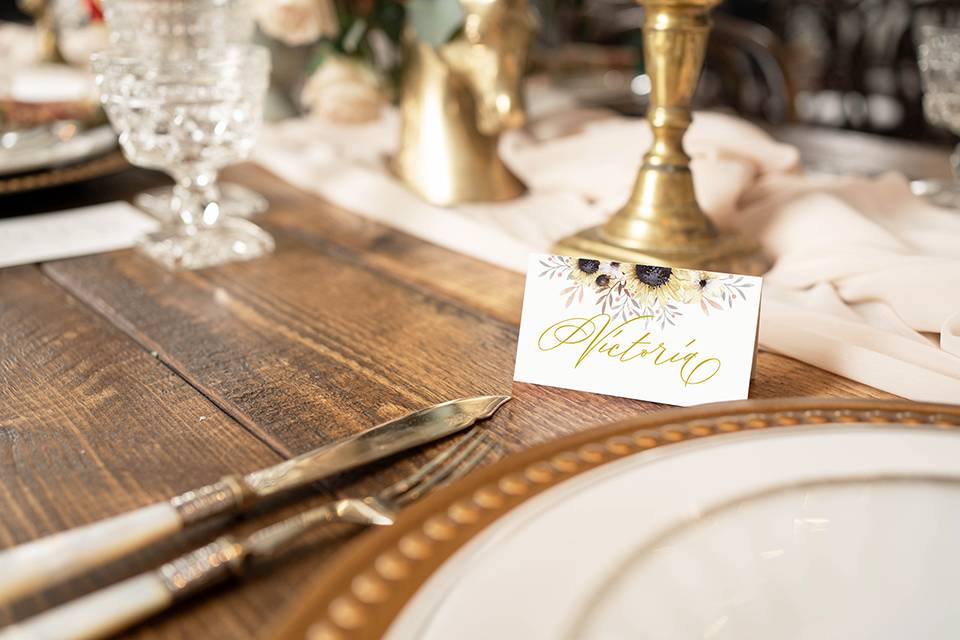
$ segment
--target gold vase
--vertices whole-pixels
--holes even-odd
[[[643,29],[645,66],[652,85],[648,117],[653,135],[651,147],[644,157],[632,194],[626,204],[603,225],[586,229],[557,243],[554,249],[556,254],[591,257],[628,262],[746,273],[761,273],[766,267],[755,242],[738,234],[720,233],[699,207],[695,195],[689,157],[683,149],[682,140],[692,118],[691,102],[701,71],[711,24],[709,11],[720,0],[637,0],[646,9]]]
[[[448,42],[436,47],[417,39],[409,30],[405,37],[401,103],[401,137],[399,150],[390,163],[393,173],[426,201],[436,205],[447,206],[468,202],[510,200],[526,192],[523,184],[504,164],[498,153],[499,136],[504,130],[522,125],[524,121],[520,92],[528,46],[535,24],[527,0],[460,0],[466,15],[462,32]]]

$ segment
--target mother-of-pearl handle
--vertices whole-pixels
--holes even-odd
[[[18,623],[0,630],[0,640],[87,640],[107,637],[170,606],[173,601],[173,596],[161,577],[154,572],[140,575],[80,598]]]
[[[224,536],[212,542],[166,563],[159,568],[87,595],[0,630],[0,640],[92,640],[112,635],[167,608],[176,600],[190,596],[239,572],[247,556],[243,545],[230,536]]]
[[[0,552],[0,605],[34,590],[40,589],[126,554],[179,531],[184,525],[177,509],[170,502],[162,502],[87,525],[52,535]]]

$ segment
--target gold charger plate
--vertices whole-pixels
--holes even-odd
[[[75,183],[120,172],[129,166],[121,151],[117,150],[100,156],[75,163],[7,177],[0,177],[0,195],[18,193]]]
[[[960,406],[877,400],[778,399],[714,404],[684,409],[670,409],[595,428],[520,452],[475,473],[430,496],[402,513],[394,526],[372,531],[358,538],[339,555],[341,559],[324,568],[302,599],[284,613],[270,638],[322,640],[380,639],[412,596],[449,557],[488,526],[519,505],[566,480],[629,455],[678,442],[732,432],[808,425],[849,423],[923,425],[951,429],[960,427]]]

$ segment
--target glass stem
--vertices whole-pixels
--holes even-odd
[[[177,211],[181,222],[188,227],[211,226],[217,224],[221,217],[220,208],[220,195],[217,183],[217,172],[213,170],[199,170],[194,172],[175,175],[174,196],[174,207]]]

